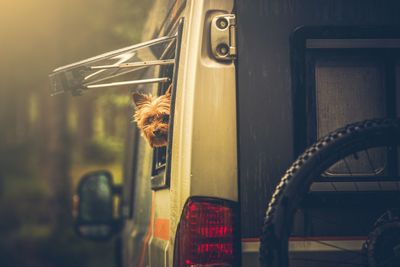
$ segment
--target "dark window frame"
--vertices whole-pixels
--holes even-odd
[[[394,48],[383,47],[363,48],[358,48],[355,46],[351,48],[325,47],[321,48],[311,47],[307,47],[307,40],[320,39],[320,40],[329,39],[337,40],[356,39],[400,39],[400,27],[386,26],[380,26],[376,27],[370,26],[305,26],[297,29],[292,33],[290,42],[291,48],[291,66],[292,88],[293,122],[293,137],[294,157],[298,156],[310,145],[316,141],[317,137],[317,120],[315,74],[315,69],[317,58],[326,57],[332,57],[332,53],[340,56],[349,55],[367,59],[377,58],[375,59],[384,63],[384,80],[386,91],[387,117],[396,117],[396,59],[400,60],[400,47]],[[389,176],[398,176],[398,155],[397,151],[388,151],[388,168]],[[334,177],[330,177],[329,181],[334,181],[339,180]],[[323,181],[328,181],[323,177]],[[392,56],[396,53],[396,57]]]
[[[170,31],[172,32],[176,31],[177,33],[176,43],[175,50],[175,63],[173,67],[173,74],[171,84],[172,84],[171,93],[171,101],[169,122],[168,137],[168,144],[166,148],[156,148],[153,149],[152,169],[151,186],[152,190],[156,190],[165,188],[169,188],[170,184],[171,162],[172,150],[173,132],[174,122],[175,104],[177,79],[179,67],[179,60],[180,56],[181,44],[184,22],[182,17],[178,22],[176,26]],[[165,84],[159,86],[158,93],[159,95],[165,93],[170,84]],[[165,149],[165,164],[159,164],[158,160],[163,152],[164,149]],[[161,67],[160,72],[168,72],[168,67]]]

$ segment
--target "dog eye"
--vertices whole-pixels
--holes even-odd
[[[154,119],[154,117],[148,117],[146,120],[146,124],[152,123],[152,122]]]
[[[162,119],[162,120],[164,123],[168,123],[169,121],[169,115],[164,115]]]

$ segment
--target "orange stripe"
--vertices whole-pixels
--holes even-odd
[[[169,219],[157,218],[154,223],[154,236],[157,238],[164,240],[169,240]]]

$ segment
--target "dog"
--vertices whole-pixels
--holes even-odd
[[[138,127],[141,131],[141,135],[146,138],[149,143],[151,147],[163,147],[167,146],[168,136],[169,118],[170,114],[171,92],[171,87],[170,85],[165,94],[158,97],[154,97],[150,94],[133,93],[132,97],[135,108],[135,113],[133,117]]]

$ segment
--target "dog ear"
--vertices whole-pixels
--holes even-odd
[[[135,105],[137,109],[140,109],[143,105],[148,103],[151,102],[151,96],[139,93],[133,93],[132,98]]]
[[[165,96],[170,97],[171,96],[172,84],[168,87],[168,88],[166,92],[165,91]]]

